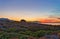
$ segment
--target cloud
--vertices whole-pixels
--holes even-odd
[[[48,17],[50,18],[55,18],[59,20],[60,20],[60,8],[58,9],[59,8],[55,9],[52,11],[50,12],[53,14]]]
[[[47,18],[43,19],[40,19],[40,22],[47,23],[59,23],[60,21],[59,19],[55,18]]]

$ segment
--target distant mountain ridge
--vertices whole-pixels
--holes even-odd
[[[0,18],[1,23],[2,22],[5,22],[14,21],[7,18]]]

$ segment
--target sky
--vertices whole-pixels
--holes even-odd
[[[50,20],[51,18],[51,20],[55,19],[55,21],[60,20],[60,0],[0,0],[0,17],[3,18],[8,18],[16,20],[24,19],[33,21],[35,20],[39,20],[46,19],[44,20],[48,19]]]

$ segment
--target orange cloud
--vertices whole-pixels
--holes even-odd
[[[54,22],[60,22],[60,20],[58,19],[52,19],[48,18],[47,20],[46,18],[44,19],[45,18],[41,19],[38,21],[45,23],[54,23],[52,22],[56,23]]]

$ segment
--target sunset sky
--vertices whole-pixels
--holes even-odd
[[[59,22],[60,20],[60,0],[0,0],[0,18],[8,18],[13,20],[17,20],[24,19],[31,21],[37,21],[38,20],[43,22],[47,21],[48,22]]]

